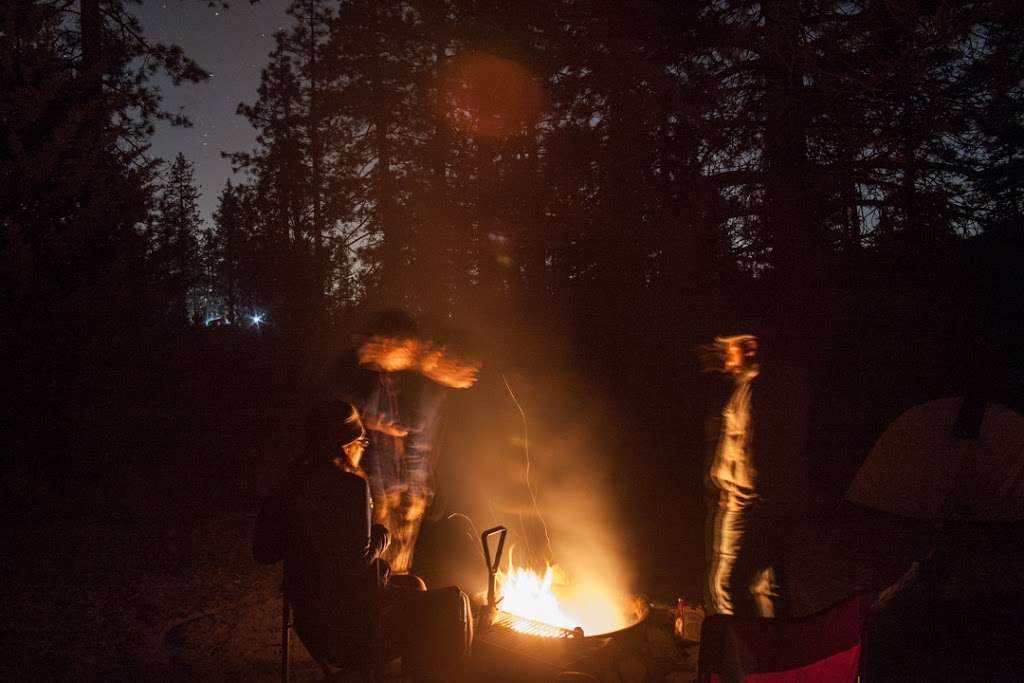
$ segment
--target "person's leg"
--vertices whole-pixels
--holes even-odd
[[[411,568],[416,537],[419,526],[419,519],[408,520],[407,516],[408,510],[403,506],[393,509],[390,517],[391,531],[391,544],[388,549],[387,557],[395,573],[407,574]]]
[[[779,594],[776,570],[774,566],[767,566],[757,571],[749,588],[757,615],[761,617],[772,617],[781,616],[781,612],[777,610],[777,602]]]
[[[409,607],[415,595],[427,592],[426,584],[420,577],[409,574],[395,574],[388,572],[386,584],[380,589],[381,629],[380,644],[384,657],[384,661],[388,662],[399,656],[408,657],[410,640],[418,627],[411,617]]]
[[[396,489],[387,492],[381,499],[379,503],[375,501],[374,520],[384,525],[388,530],[390,537],[390,542],[382,556],[396,573],[407,573],[409,567],[402,559],[406,542],[406,536],[404,518],[405,514],[402,503],[402,489]]]
[[[411,441],[404,450],[405,486],[402,502],[403,512],[402,524],[403,546],[401,555],[396,558],[398,565],[404,567],[406,572],[411,569],[417,540],[423,517],[432,497],[433,492],[431,483],[430,460],[430,451],[421,440],[426,436],[417,430],[409,435]]]
[[[402,607],[403,623],[403,670],[417,681],[461,681],[461,673],[471,649],[473,634],[473,621],[468,599],[464,592],[453,586],[409,594]]]
[[[389,586],[393,586],[407,592],[422,592],[428,589],[423,579],[418,576],[411,574],[391,574],[389,581]]]
[[[764,582],[762,590],[757,593],[759,602],[763,605],[762,616],[793,617],[793,590],[790,580],[790,567],[795,521],[790,518],[776,516],[764,519],[761,525],[760,535],[764,542]]]
[[[746,582],[738,573],[743,572],[749,575],[750,570],[744,562],[750,557],[744,546],[749,542],[749,506],[728,493],[723,492],[713,521],[712,542],[713,546],[708,574],[708,589],[711,599],[709,606],[710,613],[733,614],[749,614],[754,612]]]
[[[782,587],[785,567],[787,529],[786,520],[774,517],[766,517],[754,506],[746,511],[744,538],[739,550],[733,572],[735,595],[743,595],[744,609],[735,613],[747,616],[772,617],[789,616],[788,609],[783,603],[784,591]]]
[[[741,532],[735,544],[735,550],[730,573],[724,580],[724,589],[728,594],[731,602],[732,614],[744,617],[766,616],[763,612],[759,592],[765,590],[771,579],[770,575],[764,572],[764,566],[759,557],[756,546],[757,539],[748,514],[744,512],[740,517],[741,523],[737,524]]]
[[[400,571],[407,572],[412,568],[415,548],[424,513],[426,508],[426,498],[410,494],[405,497],[400,514],[401,518],[396,523],[399,535],[400,551],[396,552],[395,559],[396,567],[401,567]]]

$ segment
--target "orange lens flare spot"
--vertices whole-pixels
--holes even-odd
[[[536,119],[543,105],[543,91],[540,85],[526,69],[515,61],[485,53],[475,52],[455,57],[439,74],[437,113],[454,128],[474,136],[490,138],[499,138],[519,133]]]

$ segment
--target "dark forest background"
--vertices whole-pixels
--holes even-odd
[[[571,373],[615,418],[602,426],[628,454],[612,470],[632,483],[620,494],[637,521],[663,514],[665,501],[697,500],[713,379],[700,373],[695,348],[717,334],[773,328],[810,340],[820,387],[816,470],[824,490],[839,491],[885,423],[912,403],[984,380],[1009,401],[1019,389],[1024,317],[1017,275],[1024,256],[1024,16],[1017,0],[714,0],[675,2],[302,0],[291,3],[292,24],[278,33],[257,92],[237,109],[259,132],[251,150],[227,150],[244,180],[225,182],[212,224],[201,221],[190,161],[153,159],[146,151],[156,121],[189,124],[182,114],[164,112],[154,80],[160,73],[181,85],[207,77],[179,48],[147,41],[128,1],[40,1],[0,3],[0,345],[9,370],[7,501],[27,517],[79,506],[84,484],[116,471],[157,472],[168,453],[188,452],[196,431],[216,431],[241,409],[251,416],[232,438],[235,451],[259,448],[267,415],[296,414],[367,309],[398,306],[459,335],[485,363],[479,391],[500,386],[501,374],[543,376],[554,368]]]

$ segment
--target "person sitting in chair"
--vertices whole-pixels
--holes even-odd
[[[397,615],[418,592],[427,590],[421,579],[411,575],[389,576],[389,569],[380,556],[390,542],[385,527],[371,523],[372,507],[368,484],[360,464],[368,439],[358,411],[346,402],[336,400],[317,403],[312,411],[307,447],[303,455],[293,462],[284,480],[266,500],[257,518],[253,542],[254,559],[265,565],[284,560],[284,594],[294,610],[295,629],[309,652],[322,665],[368,669],[401,653],[409,639],[402,635],[409,632]]]

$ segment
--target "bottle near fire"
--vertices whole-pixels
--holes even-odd
[[[684,637],[685,625],[684,613],[685,609],[685,604],[682,598],[677,598],[676,612],[674,624],[674,636],[681,641]]]
[[[695,606],[683,606],[683,640],[691,642],[699,642],[702,624],[705,617],[705,613],[703,607],[699,605]]]

